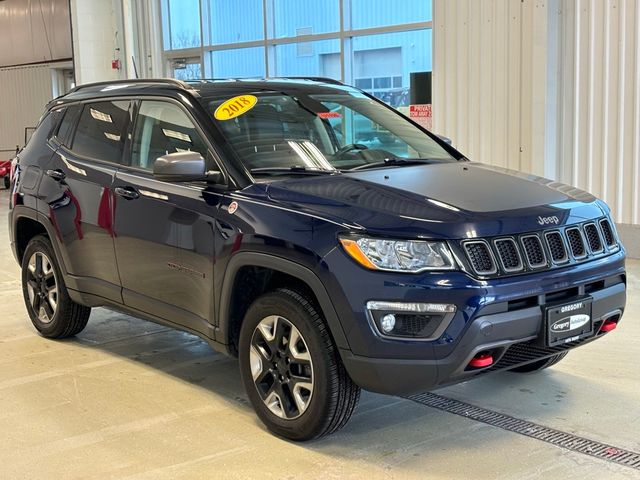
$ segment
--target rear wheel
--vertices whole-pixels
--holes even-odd
[[[239,347],[240,366],[243,380],[249,398],[259,417],[270,431],[289,439],[299,441],[308,440],[332,433],[343,427],[351,416],[358,402],[360,390],[348,376],[324,321],[312,303],[300,294],[288,289],[280,289],[257,298],[248,310],[241,327]]]
[[[22,276],[23,294],[28,313],[35,328],[44,336],[50,338],[63,338],[75,335],[84,329],[87,323],[91,309],[74,302],[69,296],[56,259],[54,251],[48,238],[40,235],[33,238],[28,244],[23,257],[22,266]]]
[[[10,187],[10,179],[8,175],[6,176],[5,176],[3,180],[4,186],[7,189],[11,188]]]
[[[539,371],[550,367],[556,364],[560,361],[566,356],[568,352],[563,352],[547,358],[514,368],[510,370],[517,373],[530,373]]]

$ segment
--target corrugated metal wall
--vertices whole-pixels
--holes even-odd
[[[550,13],[559,17],[558,67],[558,99],[556,115],[562,132],[558,137],[556,152],[558,160],[558,178],[565,182],[587,189],[610,203],[617,222],[640,224],[640,149],[640,7],[637,0],[586,0],[578,2],[563,0],[552,3]]]
[[[617,222],[640,224],[640,71],[640,5],[634,0],[435,0],[434,7],[434,129],[450,137],[471,159],[540,174],[590,190],[610,203]]]
[[[0,159],[6,159],[11,158],[16,145],[22,146],[24,142],[24,128],[35,125],[43,112],[44,106],[52,97],[52,79],[51,68],[49,64],[0,69],[0,151]]]
[[[70,19],[69,12],[69,0],[2,0],[0,4],[0,32],[2,32],[2,46],[0,50],[0,66],[22,65],[40,62],[50,62],[56,60],[70,59],[72,55]]]

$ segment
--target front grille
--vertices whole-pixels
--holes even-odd
[[[578,259],[586,257],[586,249],[580,229],[577,227],[573,227],[566,230],[567,235],[571,252],[574,258]]]
[[[523,266],[517,246],[514,240],[510,238],[502,239],[495,240],[495,245],[498,255],[498,257],[502,265],[503,270],[507,272],[514,272],[522,270]]]
[[[482,275],[489,275],[497,272],[497,270],[491,252],[487,243],[483,241],[474,241],[463,244],[472,266],[475,272]]]
[[[599,221],[601,229],[604,238],[605,244],[609,247],[616,246],[616,242],[612,227],[608,219],[603,219]]]
[[[528,235],[520,237],[524,248],[525,256],[530,267],[533,268],[539,268],[545,266],[547,264],[544,250],[540,238],[536,235]]]
[[[596,221],[591,221],[566,227],[558,227],[545,231],[528,233],[507,237],[484,239],[462,240],[461,245],[468,261],[468,268],[477,275],[484,276],[514,275],[525,271],[550,269],[581,262],[616,251],[619,246],[612,226],[607,218],[602,218]]]
[[[545,234],[546,243],[550,253],[552,261],[557,264],[563,263],[568,260],[568,256],[564,241],[560,232],[558,231],[552,231]]]
[[[592,253],[598,253],[602,252],[604,247],[597,228],[594,223],[584,225],[584,230],[589,247]]]

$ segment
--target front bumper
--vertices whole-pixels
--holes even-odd
[[[594,340],[606,334],[600,330],[604,320],[622,314],[626,299],[626,287],[624,283],[618,283],[589,294],[593,297],[592,314],[594,325],[594,335],[586,339],[554,347],[546,347],[539,344],[538,338],[543,325],[543,317],[540,305],[513,311],[477,317],[462,336],[455,349],[444,358],[427,360],[374,358],[355,355],[349,351],[342,351],[342,359],[352,379],[362,388],[380,393],[399,395],[415,394],[446,385],[461,382],[482,374],[511,368],[545,358]],[[494,359],[493,364],[484,368],[468,369],[469,361],[481,351],[491,351]]]
[[[326,257],[327,269],[319,273],[328,289],[349,344],[347,349],[340,349],[344,365],[354,381],[365,389],[388,394],[408,394],[427,391],[440,386],[464,381],[477,375],[535,361],[598,338],[598,333],[588,339],[554,348],[541,347],[538,340],[543,324],[542,306],[571,301],[577,297],[587,295],[593,298],[592,317],[597,333],[603,318],[624,310],[626,299],[625,252],[621,249],[613,255],[551,272],[542,272],[485,281],[475,279],[461,272],[429,273],[413,276],[366,271],[350,261],[339,258],[340,251]],[[372,328],[365,306],[369,300],[382,301],[425,302],[456,304],[457,312],[445,331],[434,341],[412,341],[383,338]],[[490,367],[471,371],[466,368],[475,354],[490,349],[495,360]],[[519,349],[526,352],[516,355]]]

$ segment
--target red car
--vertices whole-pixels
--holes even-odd
[[[0,178],[3,178],[2,182],[5,188],[9,189],[10,185],[10,180],[11,168],[12,160],[6,160],[4,161],[0,161]]]

